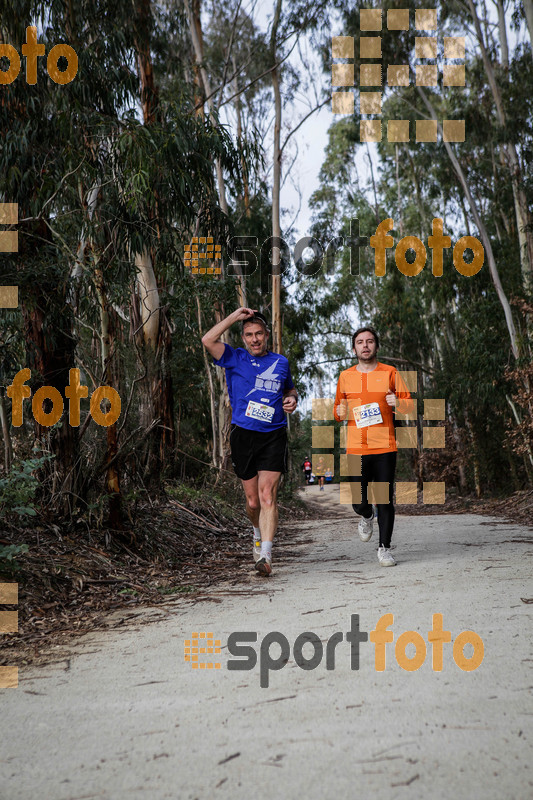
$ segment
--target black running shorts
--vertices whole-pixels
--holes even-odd
[[[255,431],[232,425],[230,436],[231,456],[235,473],[242,480],[248,480],[256,476],[259,470],[264,470],[285,473],[287,469],[288,446],[287,439],[287,430],[285,426],[266,433]]]

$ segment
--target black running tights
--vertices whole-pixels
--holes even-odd
[[[370,482],[388,483],[388,492],[389,502],[385,504],[377,504],[378,512],[379,540],[379,546],[390,547],[395,517],[395,512],[393,501],[394,482],[397,453],[392,451],[387,453],[363,455],[361,459],[362,465],[361,476],[355,477],[350,477],[350,481],[361,484],[361,503],[352,506],[356,514],[369,518],[372,513],[372,505],[368,502],[367,489]]]

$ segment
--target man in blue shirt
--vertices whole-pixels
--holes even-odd
[[[225,368],[229,395],[232,409],[232,425],[230,437],[232,463],[236,474],[241,479],[246,499],[246,510],[254,530],[254,552],[255,568],[261,575],[271,576],[272,544],[278,523],[277,493],[281,474],[287,470],[287,434],[285,413],[292,413],[296,408],[298,396],[293,383],[288,362],[285,356],[268,351],[269,328],[263,315],[250,308],[239,308],[203,335],[202,342],[214,359],[216,365]],[[233,348],[220,340],[224,332],[237,322],[242,322],[242,337],[245,348]]]

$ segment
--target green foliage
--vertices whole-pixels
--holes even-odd
[[[373,324],[381,334],[380,358],[402,368],[419,371],[419,399],[442,396],[447,402],[447,451],[456,448],[452,460],[460,464],[470,490],[479,482],[483,491],[498,491],[502,475],[511,472],[514,488],[519,488],[529,472],[527,431],[532,407],[520,403],[520,425],[512,416],[504,372],[513,359],[504,314],[486,262],[481,272],[471,278],[461,276],[454,268],[451,251],[455,242],[466,234],[479,237],[460,181],[443,144],[414,142],[415,121],[429,115],[414,79],[414,10],[421,4],[409,1],[401,7],[410,9],[411,30],[385,34],[385,13],[399,4],[387,0],[382,4],[384,24],[380,65],[385,76],[389,64],[410,64],[412,82],[406,87],[391,89],[383,81],[382,140],[376,145],[359,144],[360,113],[336,119],[330,127],[329,140],[320,174],[321,185],[311,198],[317,238],[331,237],[337,225],[346,231],[349,219],[358,218],[362,236],[371,236],[382,219],[394,219],[393,242],[407,235],[419,237],[428,249],[426,267],[415,277],[401,275],[389,250],[386,275],[378,279],[374,273],[374,252],[368,247],[360,249],[361,274],[350,274],[347,252],[343,253],[332,276],[323,275],[300,288],[299,301],[308,308],[314,299],[315,311],[311,334],[304,344],[309,360],[309,371],[324,383],[349,363],[333,359],[350,353],[349,339],[342,334],[355,320]],[[439,36],[467,36],[466,88],[436,87],[422,90],[435,108],[437,119],[466,119],[467,141],[452,145],[486,227],[505,294],[516,306],[528,299],[520,261],[513,191],[505,147],[514,144],[522,167],[522,183],[531,208],[533,192],[530,164],[533,150],[533,93],[530,45],[509,40],[509,69],[500,63],[499,27],[483,27],[507,122],[501,125],[478,43],[471,37],[472,21],[463,3],[438,3]],[[436,278],[431,274],[432,255],[427,243],[435,216],[444,219],[444,232],[451,236],[452,247],[444,253],[444,276]],[[355,37],[355,75],[359,75],[359,12],[368,2],[348,3],[338,0],[342,21],[338,32]],[[530,319],[512,310],[523,354],[529,361],[532,347]],[[393,119],[410,120],[410,142],[387,142],[387,121]],[[516,454],[527,454],[523,462],[511,454],[507,429],[513,429]],[[323,46],[325,73],[330,76],[330,39]],[[425,469],[438,469],[438,457],[424,459]]]
[[[13,545],[0,545],[0,574],[12,574],[16,572],[20,569],[17,559],[29,551],[28,545]]]
[[[33,517],[37,514],[34,503],[36,494],[40,484],[34,473],[42,468],[53,457],[47,456],[25,459],[18,465],[14,465],[6,477],[0,480],[0,517],[11,518],[14,513],[20,518]]]

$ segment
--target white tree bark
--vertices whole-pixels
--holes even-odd
[[[480,233],[492,280],[494,284],[498,297],[503,309],[510,339],[511,348],[515,359],[519,358],[519,350],[516,330],[509,302],[502,286],[490,240],[488,233],[473,196],[465,174],[449,142],[444,141],[442,127],[439,122],[438,126],[445,148],[463,189],[467,201],[475,223]],[[432,118],[437,119],[437,114],[422,88],[417,87],[418,91],[430,113]]]
[[[143,324],[142,333],[143,339],[154,351],[157,346],[159,328],[160,308],[159,292],[150,254],[144,248],[141,253],[136,253],[135,257],[137,292],[140,304],[141,319]]]
[[[217,118],[209,77],[204,65],[203,50],[202,45],[196,27],[190,5],[189,0],[184,0],[191,38],[195,54],[196,63],[199,70],[213,123],[218,127]],[[220,207],[225,215],[229,217],[229,211],[226,196],[225,184],[222,167],[220,159],[215,159],[215,169]],[[240,305],[244,308],[247,304],[246,300],[245,279],[243,275],[239,273],[239,279],[237,287]]]
[[[530,38],[533,44],[533,0],[523,0],[524,7],[527,25],[529,32]]]
[[[531,230],[531,219],[521,174],[521,168],[516,148],[514,143],[505,143],[504,150],[512,186],[519,241],[521,270],[524,290],[529,294],[533,291],[533,234]],[[502,127],[506,126],[507,120],[501,94],[487,50],[479,18],[473,0],[466,0],[473,20],[486,74],[493,97],[499,122]],[[506,34],[504,25],[505,43],[506,48]]]
[[[275,110],[273,156],[272,216],[272,237],[279,241],[281,237],[280,209],[281,171],[281,132],[282,110],[281,96],[279,80],[279,68],[277,64],[277,35],[281,16],[282,0],[277,0],[271,33],[270,46],[271,60],[273,67],[271,75],[274,94]],[[277,247],[272,247],[272,339],[274,352],[281,353],[281,314],[280,301],[281,279],[280,269],[281,261],[281,249]]]

